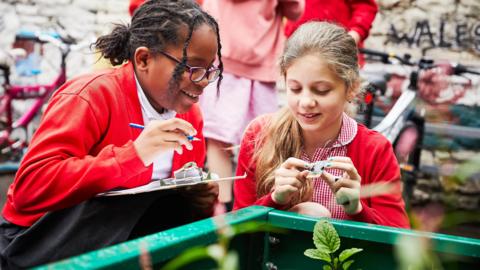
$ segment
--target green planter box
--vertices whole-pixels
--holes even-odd
[[[312,231],[317,220],[295,214],[258,206],[254,206],[224,215],[225,222],[232,225],[250,221],[265,221],[274,226],[289,230],[284,234],[278,234],[260,233],[248,235],[240,235],[232,242],[232,247],[239,252],[241,264],[240,269],[313,269],[322,269],[322,262],[308,258],[303,255],[305,249],[314,247],[312,239]],[[413,239],[427,239],[431,241],[431,251],[437,255],[445,269],[479,269],[480,261],[480,239],[469,238],[399,229],[357,222],[330,220],[342,239],[341,249],[353,247],[363,248],[364,251],[354,256],[355,262],[352,269],[397,269],[397,263],[394,253],[394,247],[400,237],[409,237]],[[204,246],[215,242],[217,226],[212,218],[200,221],[141,238],[102,249],[36,268],[37,269],[140,269],[139,262],[139,256],[142,248],[148,248],[154,268],[158,268],[166,262],[176,256],[189,247],[200,245]],[[193,266],[188,269],[200,269],[211,268],[207,261],[202,264]]]

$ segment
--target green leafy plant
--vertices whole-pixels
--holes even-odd
[[[305,250],[304,255],[313,259],[325,261],[327,264],[323,266],[323,270],[333,270],[342,269],[347,270],[355,260],[349,259],[351,256],[363,250],[359,248],[352,248],[343,250],[336,258],[335,253],[340,249],[340,237],[331,223],[326,220],[319,220],[315,225],[313,233],[313,242],[317,249],[309,249]]]
[[[216,265],[214,269],[221,270],[237,270],[239,265],[239,258],[238,253],[234,250],[230,250],[230,244],[232,239],[237,235],[261,232],[266,232],[285,233],[285,230],[277,228],[264,222],[253,221],[231,226],[224,223],[224,220],[217,218],[216,221],[220,228],[217,232],[218,238],[218,242],[207,246],[199,246],[188,249],[162,267],[162,270],[171,270],[180,269],[197,261],[205,259],[212,259]]]

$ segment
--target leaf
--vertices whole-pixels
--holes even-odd
[[[304,255],[313,259],[316,259],[325,261],[329,263],[331,262],[331,258],[329,254],[317,249],[308,249],[304,251]]]
[[[349,260],[345,262],[342,264],[342,269],[344,270],[348,270],[348,269],[354,261],[355,260]]]
[[[218,261],[220,261],[225,255],[225,249],[219,244],[212,244],[207,247],[207,252],[209,256]]]
[[[349,248],[351,249],[346,249],[341,252],[339,256],[340,262],[342,262],[349,258],[351,256],[357,253],[362,251],[364,249],[356,248]]]
[[[340,245],[340,239],[335,229],[331,223],[326,220],[319,220],[315,225],[313,237],[314,243],[318,250],[322,250],[327,253],[333,253],[339,249]]]
[[[329,265],[323,265],[323,270],[332,270],[331,266]]]
[[[233,251],[229,251],[231,252],[228,252],[221,265],[220,270],[237,270],[239,265],[238,256],[237,252]]]
[[[334,268],[335,269],[339,269],[339,262],[338,258],[334,258],[334,264],[333,262]]]
[[[282,229],[274,226],[265,222],[251,221],[247,222],[238,224],[232,226],[234,233],[234,235],[244,234],[248,233],[265,232],[280,233],[284,233],[287,231],[284,229]]]
[[[210,258],[209,253],[208,255],[207,247],[194,247],[185,251],[180,255],[169,262],[165,265],[163,266],[162,270],[168,270],[179,269],[184,266],[192,263],[193,262],[206,258]]]

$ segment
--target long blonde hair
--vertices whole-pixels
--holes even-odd
[[[288,40],[279,62],[281,75],[285,78],[288,68],[298,59],[307,55],[315,55],[326,61],[329,66],[345,83],[347,91],[356,91],[359,80],[359,73],[356,44],[352,37],[342,27],[326,22],[308,22],[299,27]],[[253,161],[256,163],[256,188],[258,198],[268,193],[272,190],[274,183],[274,171],[289,157],[300,157],[303,142],[302,129],[288,108],[283,108],[275,113],[256,141]],[[290,204],[292,206],[301,202],[311,200],[313,192],[313,186],[310,180],[301,189],[297,198],[293,198]]]

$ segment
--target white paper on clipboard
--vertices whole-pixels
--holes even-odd
[[[163,182],[174,179],[172,178],[164,179],[160,180],[156,180],[152,181],[148,184],[134,188],[121,190],[114,190],[102,193],[97,194],[96,197],[114,196],[131,195],[136,194],[156,191],[163,190],[174,189],[182,187],[191,186],[200,184],[205,183],[215,182],[232,181],[246,178],[246,175],[231,177],[214,179],[188,182],[188,183],[175,184],[171,185],[162,185],[162,181]]]

